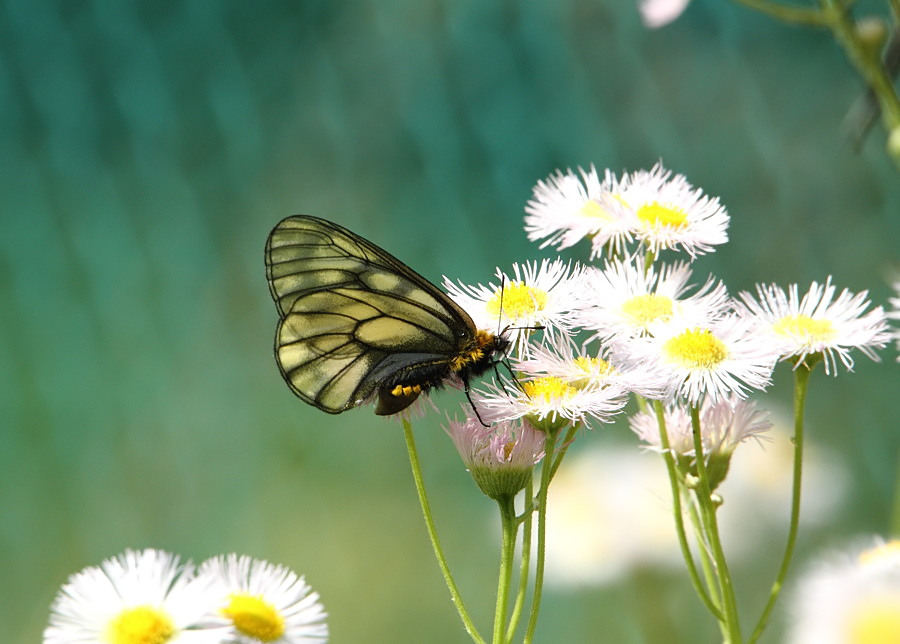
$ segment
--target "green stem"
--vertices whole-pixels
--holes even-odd
[[[426,493],[412,428],[408,420],[403,418],[404,434],[415,484],[427,529],[436,558],[451,595],[452,600],[464,625],[467,632],[473,641],[479,644],[485,644],[484,640],[478,632],[467,611],[446,560],[439,541],[430,506]]]
[[[492,644],[505,644],[506,640],[504,629],[506,625],[506,612],[508,604],[515,544],[518,527],[515,513],[514,496],[508,495],[497,500],[500,512],[502,532],[500,567],[493,631]]]
[[[659,428],[661,445],[666,466],[673,497],[673,516],[681,552],[687,568],[689,576],[696,592],[702,601],[718,620],[722,619],[721,613],[704,588],[699,576],[687,539],[681,502],[681,488],[674,458],[671,450],[665,421],[664,406],[661,401],[657,400],[653,402]]]
[[[690,491],[685,489],[685,501],[697,541],[700,561],[706,583],[706,588],[709,589],[711,602],[716,608],[714,614],[721,624],[725,621],[721,612],[722,601],[714,572],[714,567],[711,557],[710,548],[706,540],[696,501],[688,497]]]
[[[708,472],[705,461],[700,424],[699,407],[695,405],[690,406],[693,434],[693,439],[698,478],[695,496],[698,500],[705,530],[715,567],[721,593],[727,639],[730,644],[742,642],[735,594],[731,577],[720,539],[715,508],[713,504]]]
[[[546,517],[548,489],[551,476],[552,461],[557,437],[557,432],[546,432],[545,443],[545,454],[541,471],[541,483],[538,492],[538,520],[537,555],[532,602],[528,623],[523,644],[529,644],[533,641],[541,602],[544,571],[545,557]]]
[[[737,2],[750,8],[772,16],[784,22],[819,27],[827,26],[827,20],[821,11],[811,8],[790,6],[769,0],[736,0]]]
[[[519,574],[519,583],[516,597],[506,634],[506,640],[511,642],[522,612],[527,591],[530,567],[533,507],[532,503],[533,495],[533,480],[529,479],[525,492],[526,505],[523,518],[517,520],[522,526],[522,541],[521,558]]]
[[[554,459],[552,468],[550,474],[550,480],[551,482],[560,466],[561,462],[567,451],[577,430],[580,428],[580,422],[575,422],[567,432]]]
[[[784,582],[792,558],[798,532],[800,509],[803,451],[804,411],[811,369],[803,364],[799,364],[795,367],[794,402],[794,450],[792,500],[788,538],[779,571],[771,589],[768,600],[749,640],[751,644],[757,640],[766,627]]]
[[[854,21],[843,3],[836,0],[820,0],[821,11],[835,37],[842,46],[850,59],[877,97],[885,126],[889,132],[900,125],[900,98],[894,88],[892,80],[877,52],[873,52],[865,46],[860,38]]]

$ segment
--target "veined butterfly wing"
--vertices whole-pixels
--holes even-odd
[[[441,290],[387,252],[337,224],[315,217],[297,215],[284,219],[272,230],[266,245],[266,266],[268,283],[280,315],[275,342],[276,361],[286,382],[298,397],[326,412],[338,413],[358,405],[375,395],[380,399],[375,413],[392,414],[411,404],[420,392],[441,384],[454,373],[467,383],[469,376],[482,373],[493,364],[493,353],[506,349],[505,339],[477,330],[471,318]]]

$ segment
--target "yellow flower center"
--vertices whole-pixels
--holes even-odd
[[[551,376],[536,379],[523,383],[523,389],[526,395],[531,399],[549,403],[566,399],[571,397],[577,390],[560,378]]]
[[[828,342],[836,336],[836,330],[830,320],[817,320],[802,314],[801,315],[787,316],[780,319],[771,326],[776,334],[793,338],[804,338],[809,342]]]
[[[588,200],[583,204],[579,210],[579,214],[585,218],[600,219],[607,221],[613,220],[613,217],[598,203],[592,200]]]
[[[124,610],[115,618],[108,625],[105,639],[111,644],[163,644],[171,639],[176,630],[170,618],[161,610],[146,605]]]
[[[892,644],[900,641],[900,596],[892,595],[870,600],[855,609],[849,620],[848,628],[849,632],[847,642],[854,644]]]
[[[524,318],[543,310],[546,306],[548,298],[547,292],[525,284],[521,282],[510,282],[502,289],[497,291],[485,305],[489,313],[499,316],[502,308],[502,312],[506,318],[512,320]]]
[[[673,362],[690,369],[711,369],[717,366],[729,356],[725,344],[711,333],[708,329],[694,328],[671,338],[663,345],[663,351]]]
[[[643,222],[651,226],[663,226],[671,228],[683,228],[687,226],[688,222],[688,215],[686,211],[679,207],[674,205],[664,205],[657,202],[652,203],[641,206],[636,213],[638,218]]]
[[[230,595],[230,603],[222,611],[225,616],[231,619],[237,630],[249,637],[265,642],[275,641],[283,635],[285,630],[284,619],[275,607],[261,597],[238,593]]]
[[[640,326],[645,326],[650,323],[658,320],[663,321],[670,319],[673,313],[673,301],[670,297],[654,294],[643,294],[631,298],[625,301],[622,306],[622,312]]]

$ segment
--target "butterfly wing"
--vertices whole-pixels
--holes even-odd
[[[336,224],[319,218],[298,215],[283,219],[271,233],[266,246],[267,280],[280,315],[275,344],[275,357],[284,378],[297,396],[323,410],[334,414],[358,405],[374,394],[377,388],[399,371],[421,365],[439,365],[447,362],[476,334],[471,318],[442,291],[384,250]]]

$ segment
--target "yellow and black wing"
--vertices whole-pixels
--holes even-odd
[[[500,348],[494,335],[484,339],[468,315],[442,291],[386,251],[336,224],[316,217],[296,215],[282,220],[269,235],[265,254],[268,283],[280,315],[275,342],[275,357],[284,378],[297,396],[328,413],[340,413],[378,395],[380,404],[375,413],[390,414],[408,406],[422,390],[435,386],[454,373],[466,379],[470,373],[484,372],[494,350]]]

